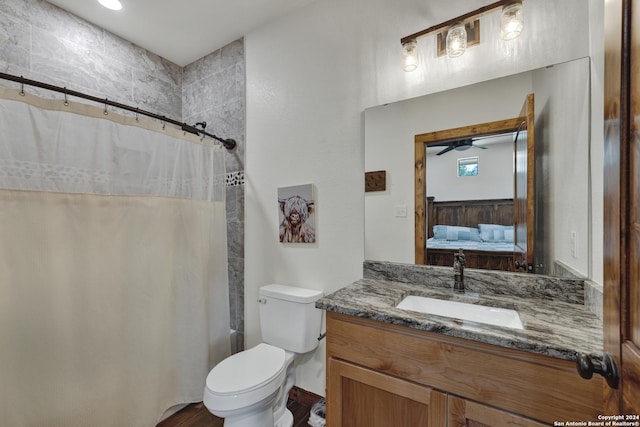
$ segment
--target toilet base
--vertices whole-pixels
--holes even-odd
[[[280,419],[276,420],[275,419],[274,427],[291,427],[293,426],[294,418],[292,412],[287,409],[286,409]]]
[[[271,408],[267,407],[262,411],[248,414],[241,416],[225,418],[223,425],[225,427],[269,427],[274,426],[273,412]]]

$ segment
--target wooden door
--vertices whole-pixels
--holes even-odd
[[[604,351],[614,357],[621,375],[619,387],[605,389],[605,413],[632,416],[640,415],[640,192],[640,0],[606,0],[605,5],[605,100],[604,215]]]
[[[449,394],[448,399],[448,427],[501,427],[505,426],[520,427],[543,427],[548,425],[514,414],[455,396]]]
[[[629,26],[631,30],[630,75],[630,124],[629,140],[631,157],[629,171],[631,179],[630,204],[630,241],[629,262],[630,270],[629,281],[626,286],[628,298],[628,308],[625,312],[624,324],[628,325],[623,336],[622,358],[623,412],[630,414],[640,415],[640,1],[634,0],[631,7],[631,22]]]
[[[534,120],[534,94],[528,94],[521,112],[522,124],[514,145],[514,215],[515,237],[514,264],[517,268],[531,273],[535,273],[534,248],[535,183]]]
[[[327,425],[333,427],[429,427],[433,426],[444,427],[446,422],[446,395],[430,388],[335,359],[329,357],[327,393],[328,399]]]

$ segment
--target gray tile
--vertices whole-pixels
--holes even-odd
[[[221,50],[221,68],[235,67],[240,63],[244,69],[244,39],[241,38],[225,46]]]
[[[180,89],[178,85],[172,84],[158,78],[154,75],[146,74],[134,70],[133,95],[133,103],[143,109],[149,110],[161,115],[181,121],[182,117],[182,99]]]
[[[236,307],[237,324],[237,328],[238,332],[240,332],[244,333],[245,328],[244,325],[244,294],[239,294],[237,298]]]
[[[183,88],[188,85],[195,83],[198,79],[197,74],[198,76],[198,69],[201,65],[202,59],[199,59],[185,66],[182,71],[183,75],[182,80]]]
[[[244,223],[245,206],[245,189],[244,185],[238,185],[237,188],[236,194],[237,214],[235,218]],[[243,231],[244,229],[244,224],[243,225]]]
[[[159,80],[171,85],[181,88],[182,82],[182,69],[177,65],[169,61],[130,42],[110,33],[105,32],[105,56],[129,65],[140,75],[146,75],[153,76]]]
[[[235,334],[235,348],[236,352],[240,352],[244,350],[245,349],[244,338],[244,333],[239,333],[239,332]]]
[[[227,223],[227,236],[228,256],[235,258],[244,258],[244,221],[239,221],[233,218],[228,218]]]
[[[184,86],[196,84],[201,80],[220,71],[221,67],[221,50],[217,50],[184,67]]]
[[[31,22],[32,8],[33,0],[0,0],[0,12],[2,12],[9,16],[24,22]]]
[[[229,293],[230,313],[230,328],[233,330],[237,330],[237,307],[236,309],[237,303],[237,295],[231,292]]]
[[[102,93],[104,97],[115,98],[131,102],[131,68],[117,61],[107,61],[101,53],[87,48],[85,45],[78,45],[68,40],[55,37],[50,33],[34,28],[33,38],[32,70],[45,75],[61,78],[73,83],[67,85]]]
[[[75,45],[82,46],[86,49],[95,51],[100,53],[104,53],[104,35],[105,31],[101,28],[94,25],[47,2],[39,0],[40,1],[31,1],[27,9],[28,15],[25,20],[35,27],[50,34],[53,37],[65,40]]]
[[[229,289],[233,292],[238,295],[244,294],[244,258],[236,257],[230,257],[228,261],[229,269]]]
[[[236,190],[235,186],[226,186],[226,212],[227,218],[238,218],[238,210],[237,201]]]
[[[15,19],[5,14],[0,12],[0,57],[4,63],[18,66],[26,69],[30,69],[31,46],[31,26]]]
[[[210,75],[195,83],[187,85],[183,87],[183,102],[185,105],[185,116],[187,116],[201,113],[240,97],[243,93],[239,86],[239,83],[236,77],[235,68],[225,69]]]
[[[222,50],[218,49],[202,58],[201,66],[198,80],[202,79],[216,73],[220,71],[222,67]]]

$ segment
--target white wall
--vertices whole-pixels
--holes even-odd
[[[318,0],[309,6],[251,33],[245,38],[247,95],[245,303],[247,347],[260,341],[257,301],[258,286],[274,282],[332,291],[360,278],[364,256],[364,199],[363,112],[365,108],[537,68],[589,55],[589,40],[575,35],[574,31],[588,21],[588,7],[580,0],[539,0],[525,2],[526,29],[521,37],[508,44],[497,41],[497,13],[483,16],[481,43],[457,59],[435,58],[433,36],[419,40],[419,50],[423,66],[413,73],[404,73],[400,67],[400,38],[488,3],[478,0],[464,2],[411,0]],[[315,183],[317,191],[317,244],[303,246],[284,246],[278,242],[277,186]],[[302,358],[297,370],[299,387],[324,395],[324,343],[319,350]]]
[[[434,197],[434,201],[452,201],[513,198],[514,191],[513,180],[513,136],[509,134],[502,137],[507,141],[488,145],[484,149],[472,147],[462,151],[452,150],[441,155],[436,155],[445,147],[439,147],[430,153],[431,149],[427,149],[426,167],[427,197]],[[458,163],[460,159],[476,157],[478,164],[478,174],[473,176],[458,176]],[[365,258],[368,259],[365,251]]]
[[[541,263],[547,274],[552,274],[554,262],[559,261],[581,275],[589,276],[589,257],[592,240],[590,234],[590,175],[589,165],[590,151],[589,122],[590,118],[589,77],[589,62],[587,58],[533,71],[533,86],[535,95],[536,139],[536,187],[537,205],[536,216],[538,229],[543,223],[542,231],[544,238],[536,241],[537,263]],[[573,232],[575,242],[571,242]]]
[[[591,129],[590,142],[590,157],[591,171],[604,171],[604,37],[604,2],[600,0],[589,0],[589,37],[591,61],[591,72],[590,76],[591,86],[590,102],[591,106],[590,125]],[[591,204],[591,217],[590,221],[592,241],[589,268],[589,276],[595,282],[603,284],[603,247],[604,243],[603,226],[604,201],[603,196],[603,173],[595,174],[591,176],[590,188]]]

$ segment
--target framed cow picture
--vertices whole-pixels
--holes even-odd
[[[315,243],[316,239],[315,208],[315,193],[313,184],[302,185],[278,188],[279,222],[279,241],[283,243]]]

